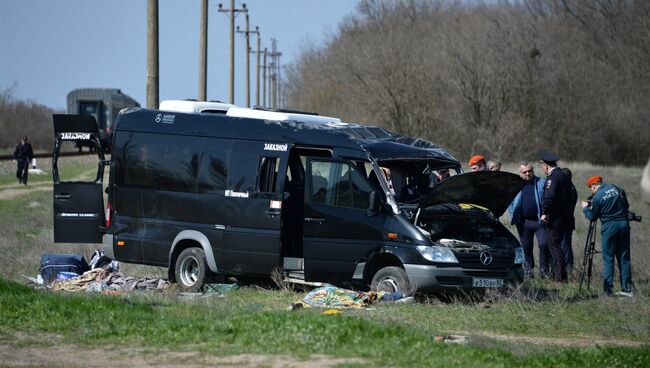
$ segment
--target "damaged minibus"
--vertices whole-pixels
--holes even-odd
[[[53,160],[54,198],[54,238],[56,242],[102,243],[108,257],[122,262],[167,267],[170,281],[177,282],[181,290],[198,291],[213,275],[268,277],[278,272],[288,281],[326,283],[410,294],[446,290],[499,287],[522,279],[523,252],[517,239],[497,220],[524,184],[518,175],[504,172],[462,173],[460,163],[445,150],[425,140],[406,137],[381,128],[342,122],[338,119],[306,114],[233,108],[225,114],[189,113],[132,108],[121,112],[114,130],[111,159],[106,161],[100,148],[97,176],[90,182],[61,182],[57,164],[62,141],[84,139],[102,145],[92,116],[54,115],[55,141]],[[441,182],[431,180],[436,172],[447,169],[457,173]],[[103,184],[104,168],[109,166],[108,185]],[[104,207],[104,190],[108,201]]]

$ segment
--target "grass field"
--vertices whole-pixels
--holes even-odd
[[[47,292],[26,287],[21,274],[35,275],[43,252],[79,252],[89,257],[94,247],[89,245],[53,244],[51,181],[48,177],[31,182],[26,188],[17,186],[10,172],[0,176],[0,366],[16,366],[26,361],[32,365],[65,366],[83,366],[81,352],[94,351],[122,365],[177,366],[227,365],[232,366],[506,366],[650,366],[650,300],[647,244],[650,238],[646,221],[650,221],[650,206],[639,201],[640,168],[600,167],[584,164],[570,164],[581,199],[588,195],[583,179],[597,173],[626,189],[633,210],[644,217],[644,223],[632,223],[632,247],[633,275],[638,291],[635,298],[607,298],[596,293],[600,286],[600,260],[598,254],[591,292],[579,293],[576,283],[564,285],[542,280],[527,281],[518,289],[507,293],[489,292],[480,299],[459,298],[441,301],[433,297],[423,297],[415,304],[381,304],[366,310],[348,310],[338,315],[322,315],[320,310],[287,311],[287,307],[304,296],[304,292],[279,289],[264,285],[248,285],[220,297],[214,296],[187,301],[179,297],[175,287],[161,293],[133,293],[116,296]],[[95,166],[90,162],[76,159],[62,166],[69,178],[92,178]],[[574,234],[574,251],[578,265],[581,261],[587,222],[577,210],[577,230]],[[164,276],[166,271],[159,268],[123,264],[123,272],[135,276]],[[456,345],[437,342],[435,336],[462,335],[469,337],[469,345]],[[95,366],[113,365],[107,360]],[[505,167],[513,172],[516,164]]]

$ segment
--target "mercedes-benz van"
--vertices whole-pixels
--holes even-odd
[[[185,113],[135,108],[122,111],[114,129],[112,157],[109,162],[100,155],[97,176],[90,182],[60,182],[57,164],[61,142],[70,139],[87,139],[99,145],[97,125],[90,116],[54,115],[55,143],[53,162],[54,192],[54,237],[57,242],[103,243],[105,254],[118,261],[166,267],[171,281],[176,281],[182,290],[199,290],[212,274],[267,277],[278,271],[291,281],[322,282],[406,293],[494,287],[522,279],[523,253],[517,239],[497,220],[524,184],[517,175],[504,172],[462,173],[460,163],[445,150],[425,140],[406,137],[381,128],[342,122],[338,119],[292,113],[289,121],[275,115],[233,111],[234,115]],[[433,173],[449,168],[456,174],[440,182],[432,181]],[[110,167],[106,188],[108,203],[104,206],[103,168]]]

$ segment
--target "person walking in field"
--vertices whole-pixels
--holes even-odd
[[[632,284],[630,253],[630,227],[628,217],[629,205],[624,190],[612,184],[604,184],[602,176],[592,176],[586,182],[593,196],[590,202],[586,201],[581,202],[585,217],[592,222],[600,218],[601,224],[601,232],[603,267],[603,290],[605,294],[612,295],[614,272],[613,258],[617,259],[620,276],[620,280],[622,292],[617,294],[624,296],[632,296],[631,290]]]
[[[27,185],[28,173],[29,169],[29,165],[33,158],[33,149],[26,136],[21,139],[21,143],[17,145],[14,151],[13,156],[17,165],[16,176],[20,184]]]

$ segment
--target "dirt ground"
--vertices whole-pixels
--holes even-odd
[[[38,366],[75,368],[80,367],[149,367],[164,368],[181,367],[185,368],[204,367],[213,367],[246,368],[253,367],[324,368],[342,364],[363,364],[365,360],[353,358],[337,358],[324,355],[312,355],[305,360],[285,355],[245,354],[220,356],[202,352],[191,352],[159,351],[136,348],[114,348],[108,347],[104,349],[93,348],[89,349],[82,346],[60,343],[57,338],[51,339],[52,345],[48,346],[30,346],[28,342],[34,338],[17,337],[10,343],[0,343],[0,366],[7,367],[31,367]]]
[[[152,367],[161,368],[184,367],[231,367],[244,368],[255,367],[324,368],[344,364],[365,364],[365,360],[358,358],[337,358],[325,355],[312,355],[305,359],[284,355],[257,354],[219,355],[206,352],[158,350],[136,348],[89,348],[64,342],[60,336],[54,335],[30,336],[20,333],[0,341],[0,365],[10,367],[46,366],[51,367],[104,367],[109,365],[116,367]],[[466,341],[485,338],[514,343],[562,347],[615,346],[636,347],[645,345],[641,342],[587,337],[581,338],[546,338],[525,336],[499,335],[486,332],[476,332]],[[40,341],[33,345],[32,341]]]

